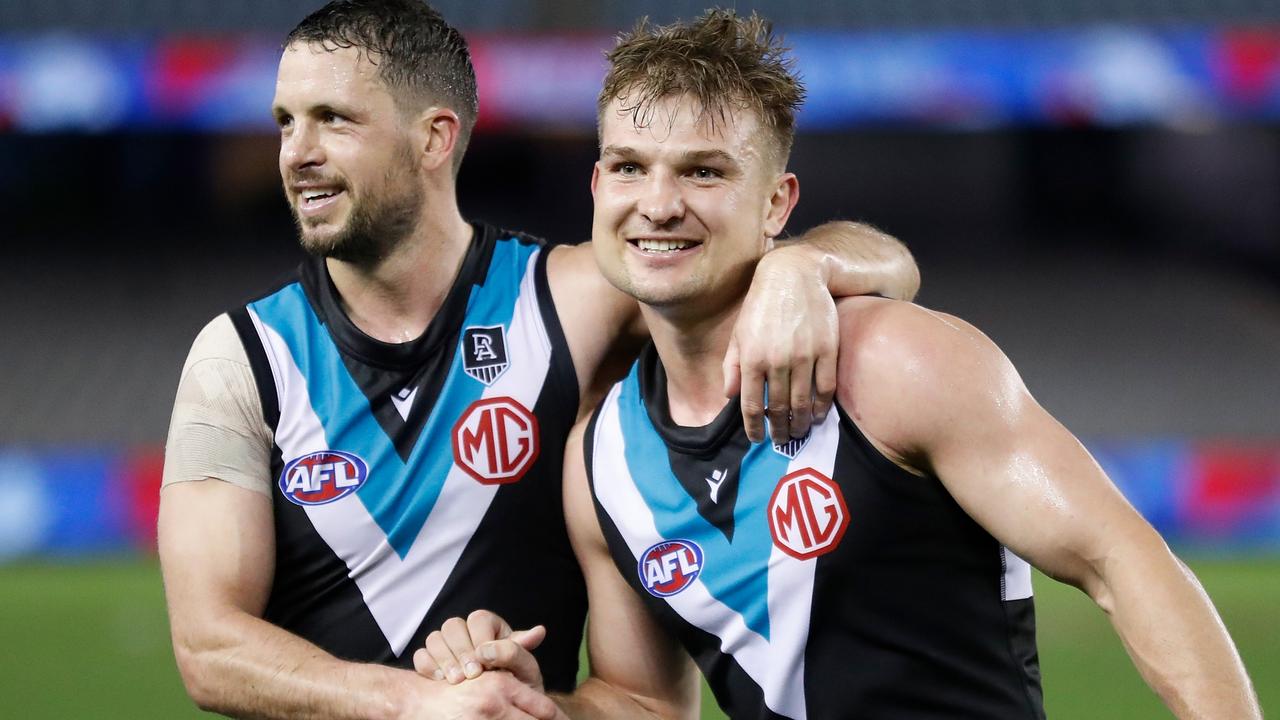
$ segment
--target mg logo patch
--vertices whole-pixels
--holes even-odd
[[[491,385],[510,365],[505,340],[505,333],[503,325],[494,326],[474,326],[465,328],[462,339],[463,367],[467,374],[486,385]]]
[[[839,485],[815,469],[806,468],[791,473],[781,478],[767,507],[769,525],[774,544],[785,553],[797,559],[804,560],[820,556],[834,549],[839,543],[848,525],[848,512]]]
[[[363,459],[351,453],[335,450],[326,450],[308,454],[289,461],[281,473],[278,484],[285,497],[293,503],[304,506],[321,505],[336,501],[353,493],[363,485],[368,476],[368,465]]]
[[[667,597],[677,594],[689,586],[700,574],[703,564],[703,552],[699,545],[693,541],[676,539],[678,540],[665,540],[648,548],[641,556],[638,565],[638,571],[642,584],[649,593],[657,597]]]
[[[538,456],[540,447],[539,429],[536,417],[519,402],[509,397],[495,397],[475,401],[462,415],[453,428],[452,445],[455,463],[481,484],[508,484],[520,480]]]

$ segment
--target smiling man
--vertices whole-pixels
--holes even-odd
[[[200,707],[236,716],[298,718],[550,717],[555,705],[507,676],[493,674],[459,688],[408,671],[413,649],[446,618],[489,607],[524,625],[544,624],[550,635],[538,652],[550,687],[567,690],[574,684],[585,608],[582,580],[567,539],[561,500],[562,451],[570,427],[631,358],[645,331],[635,303],[600,276],[589,245],[550,248],[533,238],[461,216],[455,182],[477,111],[475,76],[464,39],[433,10],[417,0],[338,0],[306,17],[284,42],[272,110],[280,130],[279,170],[303,246],[312,256],[284,284],[211,321],[194,342],[179,385],[167,448],[159,523],[159,545],[176,658],[189,693]],[[896,240],[839,224],[807,244],[779,252],[757,285],[760,300],[740,339],[743,384],[758,406],[746,418],[759,433],[763,377],[769,379],[771,413],[803,433],[812,407],[834,392],[834,311],[830,292],[912,296],[917,282],[914,265]],[[796,353],[762,355],[758,338],[799,329]],[[776,313],[780,296],[794,311]]]
[[[593,177],[595,254],[610,283],[639,301],[653,339],[624,381],[615,385],[566,453],[565,504],[571,539],[588,584],[591,678],[559,704],[573,718],[691,718],[697,714],[696,661],[726,713],[737,718],[902,720],[937,718],[1043,719],[1044,714],[1035,641],[1030,565],[1083,590],[1108,614],[1139,671],[1178,718],[1261,718],[1241,660],[1206,594],[1150,526],[1128,505],[1082,446],[1032,398],[1006,357],[980,332],[957,318],[881,297],[843,300],[836,411],[786,444],[753,444],[738,421],[738,401],[721,397],[722,363],[755,268],[785,225],[798,197],[798,181],[785,167],[802,92],[766,22],[714,10],[692,22],[657,28],[642,25],[614,49],[599,106],[601,155]],[[423,672],[478,656],[492,667],[511,669],[539,690],[537,669],[499,618],[473,618],[464,642],[433,634],[418,661]]]

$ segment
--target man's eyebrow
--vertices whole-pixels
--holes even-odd
[[[716,161],[735,166],[739,164],[733,156],[723,150],[715,149],[709,150],[693,150],[683,153],[682,158],[685,162],[695,163],[699,162]]]
[[[636,150],[630,146],[614,145],[608,145],[601,149],[601,157],[610,156],[635,157],[638,154]]]

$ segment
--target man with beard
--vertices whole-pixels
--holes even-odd
[[[176,657],[190,695],[207,710],[257,717],[447,717],[491,711],[495,717],[549,717],[555,706],[508,676],[495,673],[458,688],[411,672],[411,652],[445,619],[488,607],[524,626],[545,625],[548,641],[538,650],[549,688],[567,690],[574,684],[585,607],[582,580],[565,533],[560,489],[563,443],[583,404],[589,405],[644,335],[636,304],[600,277],[589,246],[547,248],[532,238],[462,219],[454,183],[476,112],[475,79],[464,40],[432,10],[416,0],[343,0],[309,15],[285,40],[272,109],[281,131],[280,171],[304,247],[313,255],[286,284],[212,321],[195,340],[180,381],[168,443],[159,522],[159,541]],[[767,376],[773,432],[802,432],[834,390],[834,313],[829,293],[911,296],[916,282],[914,266],[895,240],[837,225],[830,236],[780,252],[759,275],[757,310],[740,337],[744,392],[761,406],[744,412],[750,431],[760,436],[763,379]],[[668,237],[656,246],[639,237],[635,251],[658,253],[697,245],[698,238]],[[768,364],[757,340],[786,332],[797,340]],[[825,251],[829,245],[846,248],[845,261]]]

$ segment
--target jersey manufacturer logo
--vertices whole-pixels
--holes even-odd
[[[829,478],[812,468],[806,468],[786,475],[779,482],[767,507],[769,527],[775,545],[790,556],[802,560],[817,557],[833,550],[839,543],[848,525],[848,512],[839,486]]]
[[[504,325],[494,326],[473,326],[465,329],[462,337],[463,351],[463,366],[466,373],[487,386],[492,384],[510,365],[506,346]]]
[[[665,540],[650,547],[641,555],[638,565],[638,571],[642,584],[649,593],[657,597],[669,597],[686,589],[700,574],[703,564],[703,551],[697,543],[689,540],[675,539],[677,540]]]
[[[710,477],[704,478],[709,487],[709,494],[710,498],[713,503],[718,503],[718,493],[721,486],[724,482],[728,475],[727,469],[714,469]]]
[[[812,433],[807,431],[805,435],[799,438],[793,438],[782,444],[772,444],[774,451],[790,459],[794,459],[804,448],[807,444]]]
[[[353,493],[363,485],[368,476],[368,465],[363,459],[351,453],[337,450],[326,450],[311,453],[289,461],[283,469],[278,484],[285,497],[295,504],[306,506],[321,505],[336,501]]]
[[[452,445],[455,463],[472,477],[482,484],[509,484],[520,480],[538,456],[540,447],[539,428],[536,417],[518,401],[509,397],[494,397],[476,401],[465,411],[453,428]]]

